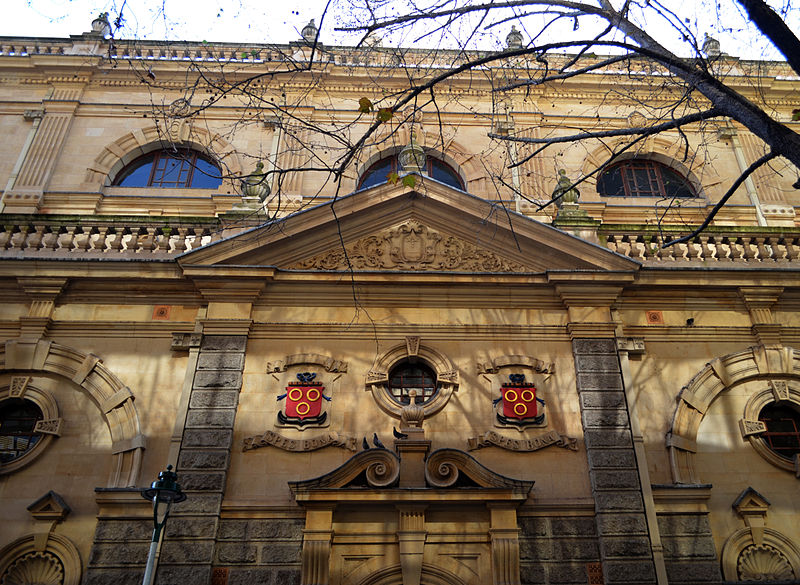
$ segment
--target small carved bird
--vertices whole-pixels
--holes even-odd
[[[362,448],[365,450],[369,450],[370,448],[369,444],[366,437],[363,437],[362,442]]]
[[[394,427],[393,428],[393,434],[396,439],[403,439],[408,438],[408,434],[400,432]]]
[[[373,445],[377,448],[381,449],[385,449],[385,447],[382,443],[378,437],[377,433],[373,433]]]

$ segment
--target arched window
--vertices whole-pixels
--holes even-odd
[[[388,391],[394,401],[400,404],[410,404],[410,390],[416,390],[417,404],[424,404],[436,395],[437,389],[436,375],[432,368],[418,360],[414,362],[403,361],[391,370],[387,386]]]
[[[693,198],[697,196],[691,184],[680,174],[674,169],[654,160],[633,158],[616,163],[601,173],[597,182],[597,190],[600,195],[606,197],[642,197],[673,198]]]
[[[7,464],[20,458],[33,449],[42,437],[40,433],[35,431],[36,423],[44,418],[40,408],[33,402],[18,398],[12,398],[0,402],[0,464]]]
[[[190,188],[202,188],[209,189],[218,188],[222,182],[220,168],[205,155],[189,149],[162,150],[149,153],[136,159],[125,167],[115,178],[114,185],[125,187]]]
[[[400,173],[396,154],[379,160],[368,168],[361,176],[358,186],[358,190],[360,190],[384,183],[388,180],[388,176],[393,172]],[[428,155],[426,158],[426,172],[431,178],[457,189],[461,190],[465,190],[464,184],[458,173],[449,165],[443,161],[432,156]]]
[[[800,413],[791,406],[772,402],[762,408],[759,414],[759,419],[766,427],[766,431],[760,434],[767,447],[776,454],[792,461],[794,455],[800,453]]]

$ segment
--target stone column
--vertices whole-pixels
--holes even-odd
[[[635,583],[639,585],[653,584],[657,582],[631,432],[630,423],[617,353],[615,338],[573,338],[573,350],[591,484],[594,497],[600,554],[605,584]]]
[[[247,335],[204,335],[200,346],[178,458],[177,470],[179,482],[188,496],[187,501],[176,506],[167,526],[156,579],[158,585],[167,585],[178,583],[209,583],[222,499],[227,477],[235,415],[241,386]]]

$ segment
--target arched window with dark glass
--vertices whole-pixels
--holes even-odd
[[[42,411],[36,404],[28,400],[17,398],[13,398],[0,401],[0,464],[5,464],[20,458],[33,448],[41,438],[41,434],[35,431],[36,423],[43,419]]]
[[[771,403],[762,408],[759,414],[759,420],[765,424],[767,430],[760,435],[770,450],[782,457],[792,460],[794,456],[800,452],[800,412],[791,406],[777,403]]]
[[[387,182],[390,173],[400,173],[397,156],[393,155],[379,160],[373,164],[361,175],[357,191]],[[445,162],[428,154],[425,165],[427,175],[434,179],[451,187],[464,191],[465,186],[458,172]]]
[[[218,188],[222,181],[220,168],[209,158],[199,152],[188,149],[164,150],[151,152],[136,159],[122,169],[115,179],[114,185],[124,187],[188,188],[209,189]]]
[[[426,364],[418,360],[414,362],[404,361],[394,367],[390,372],[387,388],[393,400],[400,404],[410,404],[410,390],[416,390],[416,404],[423,404],[435,396],[438,388],[434,370]]]
[[[674,169],[654,160],[646,159],[630,159],[613,164],[599,175],[597,182],[597,190],[600,195],[606,197],[651,197],[672,199],[673,198],[693,198],[698,196],[689,181]]]

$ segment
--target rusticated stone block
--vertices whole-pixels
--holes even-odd
[[[640,493],[636,491],[629,491],[627,492],[603,492],[595,494],[596,507],[598,511],[643,511],[643,503]]]
[[[587,577],[585,564],[557,563],[559,564],[548,564],[547,569],[548,577],[547,582],[553,584],[579,584],[584,585],[587,581]]]
[[[602,540],[601,546],[603,558],[607,559],[612,558],[620,558],[624,559],[639,558],[650,558],[652,554],[649,538],[645,536],[634,536],[626,535],[617,537],[607,537]]]
[[[626,402],[624,392],[620,391],[594,392],[591,391],[581,392],[580,399],[584,408],[603,408],[626,409]]]
[[[616,341],[612,339],[581,338],[572,340],[574,355],[591,354],[612,354],[616,355]]]
[[[180,478],[180,485],[185,490],[216,491],[222,491],[225,485],[226,475],[224,471],[214,472],[203,472],[181,471]]]
[[[607,584],[620,583],[634,583],[638,585],[644,585],[656,582],[653,561],[603,561],[603,568],[604,574]]]
[[[221,505],[222,494],[204,494],[195,492],[188,494],[189,496],[185,501],[175,505],[170,515],[171,518],[177,515],[190,515],[210,513],[217,513]]]
[[[161,562],[168,564],[210,563],[213,555],[213,541],[207,540],[195,540],[187,541],[165,540],[161,548]]]
[[[584,439],[588,449],[610,447],[632,447],[632,441],[630,433],[627,429],[610,429],[602,430],[594,429],[584,431]]]
[[[663,535],[710,535],[711,531],[707,516],[705,515],[667,515],[658,517],[659,532]]]
[[[629,424],[629,419],[627,411],[615,409],[591,409],[583,411],[582,415],[585,428],[611,427],[617,428],[627,428]]]
[[[227,543],[219,543],[217,546],[217,561],[222,564],[232,563],[236,564],[251,563],[255,563],[257,555],[257,548],[255,545],[242,542],[231,542]]]
[[[553,536],[589,536],[595,534],[595,522],[593,518],[587,517],[562,517],[564,518],[555,517],[550,520],[551,529]]]
[[[301,547],[300,543],[294,544],[288,544],[268,543],[261,546],[260,564],[289,563],[296,563],[300,561],[300,557]]]
[[[639,489],[640,485],[638,471],[620,470],[614,471],[596,471],[591,476],[592,485],[597,489]]]
[[[244,540],[246,536],[247,520],[221,520],[217,536],[218,540]]]
[[[275,571],[271,568],[242,568],[230,567],[228,575],[227,585],[271,585],[276,584],[275,577]]]
[[[529,561],[536,560],[538,561],[551,559],[553,555],[552,550],[553,547],[551,539],[544,539],[540,538],[534,539],[528,539],[526,538],[519,541],[520,553],[520,559]]]
[[[178,465],[179,472],[183,470],[198,469],[227,469],[229,451],[182,451],[179,458]]]
[[[274,539],[285,540],[302,540],[303,520],[249,520],[247,526],[247,540],[270,540]]]
[[[277,585],[300,585],[301,576],[301,572],[299,568],[295,569],[288,568],[286,569],[281,569],[277,570],[275,576],[276,576],[275,583]]]
[[[597,515],[597,524],[599,535],[624,535],[628,536],[635,535],[648,535],[648,529],[644,515],[638,514],[601,513]]]
[[[197,369],[202,370],[223,370],[227,369],[234,370],[242,370],[244,365],[244,353],[232,352],[222,352],[218,353],[208,352],[201,352],[198,357]]]
[[[665,564],[668,580],[671,585],[683,583],[722,583],[722,578],[718,563],[714,561],[675,562],[667,561]]]
[[[152,519],[142,520],[99,520],[95,532],[95,541],[100,542],[105,541],[122,542],[139,540],[148,541],[152,538],[153,524]]]
[[[588,373],[579,373],[577,376],[577,386],[579,391],[590,390],[610,390],[617,391],[623,389],[621,376],[617,373],[607,373],[592,372]]]
[[[708,558],[712,559],[716,558],[716,551],[713,540],[710,535],[700,535],[698,536],[668,537],[662,538],[665,557],[672,558]]]
[[[187,415],[186,424],[187,428],[219,427],[232,428],[235,416],[235,410],[231,409],[220,410],[216,409],[212,409],[204,410],[190,410]]]
[[[210,565],[203,565],[169,566],[161,564],[157,570],[156,585],[198,584],[210,582],[211,572]],[[108,582],[114,585],[119,585],[114,582]]]
[[[589,449],[587,453],[590,468],[593,470],[610,468],[617,469],[636,469],[636,463],[633,451],[629,449]]]
[[[144,573],[144,564],[141,569],[136,568],[114,569],[107,569],[89,568],[86,572],[82,581],[83,585],[141,585]]]
[[[232,441],[232,430],[226,429],[215,429],[211,430],[199,429],[186,429],[183,434],[182,447],[213,447],[225,449],[229,449]]]
[[[194,390],[191,395],[189,406],[192,408],[236,408],[238,401],[238,390]]]
[[[223,351],[244,352],[246,348],[247,336],[221,335],[204,335],[201,345],[201,352],[206,351]]]
[[[619,363],[616,354],[600,355],[591,355],[578,354],[574,357],[577,372],[590,372],[594,371],[603,372],[619,372]]]
[[[94,566],[101,567],[107,566],[109,567],[131,565],[144,565],[146,561],[149,549],[149,542],[123,542],[112,543],[96,543],[91,550],[89,563]]]
[[[541,517],[525,517],[519,519],[519,526],[521,530],[521,535],[526,537],[547,536],[551,535],[550,528],[550,519]]]
[[[520,570],[521,581],[523,585],[544,585],[546,582],[546,578],[544,566],[540,564],[525,563],[521,563]]]
[[[553,541],[553,558],[557,560],[571,560],[575,561],[579,560],[592,561],[599,559],[599,553],[596,539],[586,539],[570,538],[568,539],[558,539]]]
[[[170,539],[175,538],[214,538],[216,531],[216,518],[211,516],[195,517],[188,517],[178,516],[170,519],[165,528],[166,537]]]
[[[242,383],[242,375],[240,371],[213,370],[207,371],[197,371],[195,374],[193,388],[197,390],[210,389],[227,389],[240,390]]]

